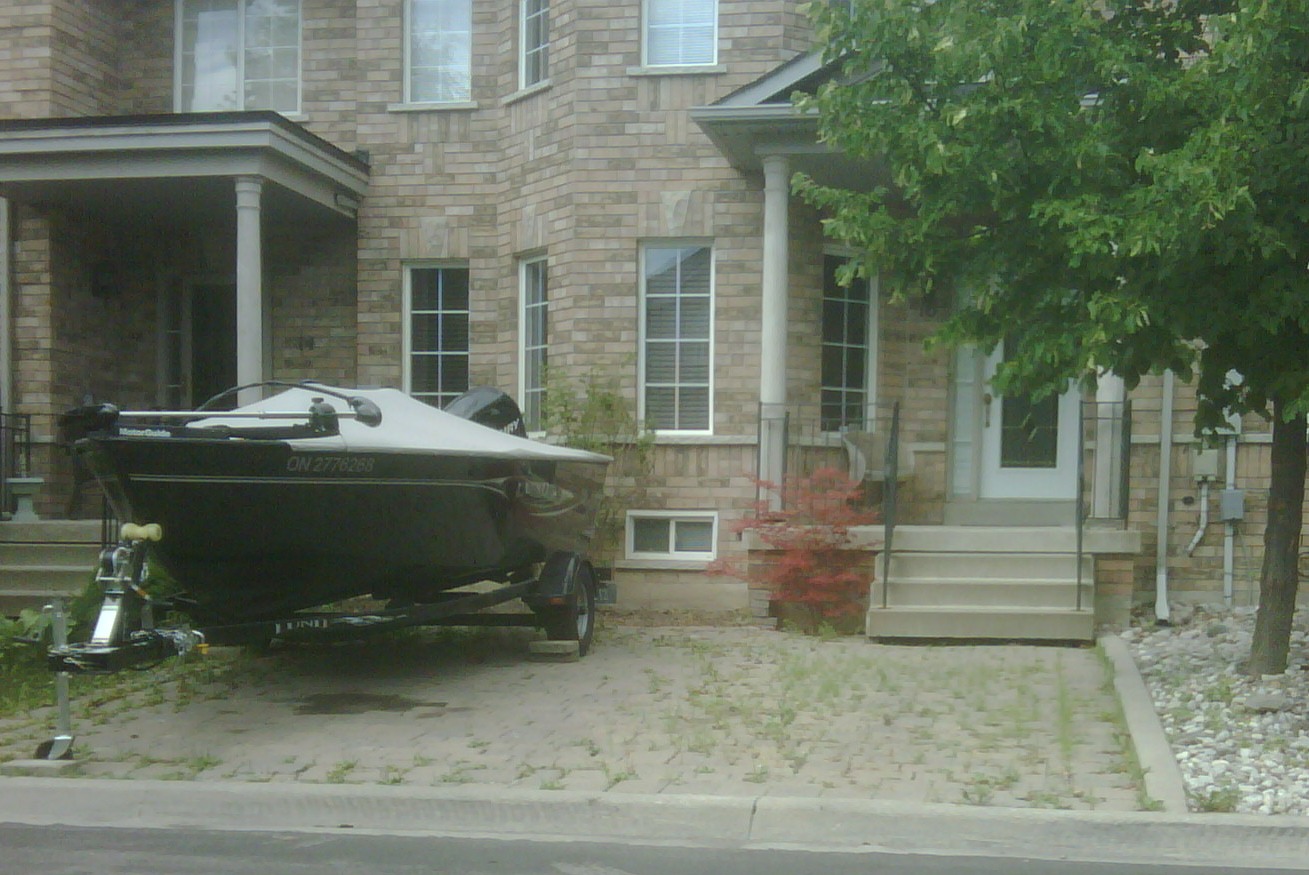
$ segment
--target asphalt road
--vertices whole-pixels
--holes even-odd
[[[1216,869],[1212,867],[1039,860],[1017,858],[723,846],[690,846],[458,837],[407,836],[340,832],[245,832],[174,829],[101,828],[0,824],[0,872],[39,872],[43,875],[253,875],[311,873],[369,873],[373,875],[414,875],[418,873],[457,873],[461,875],[800,875],[1045,875],[1197,875],[1221,871],[1238,871],[1246,875],[1280,875],[1302,869]]]

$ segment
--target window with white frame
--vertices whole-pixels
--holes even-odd
[[[644,43],[645,64],[652,67],[713,65],[717,60],[717,0],[645,0]]]
[[[527,88],[544,81],[549,77],[548,55],[549,45],[549,0],[522,0],[522,11],[520,71],[520,87]]]
[[[642,417],[646,427],[656,430],[703,432],[711,431],[712,379],[712,248],[705,244],[649,244],[643,248],[642,269],[641,367],[642,371]]]
[[[300,109],[301,23],[300,0],[176,0],[176,103],[178,112],[265,110],[294,113]]]
[[[822,334],[821,355],[821,418],[823,431],[840,431],[847,428],[865,429],[871,420],[870,406],[874,399],[874,372],[877,304],[874,283],[858,277],[845,286],[838,281],[838,271],[849,259],[845,257],[829,254],[824,256],[824,274],[821,321]]]
[[[406,101],[413,103],[453,103],[471,101],[472,0],[408,0],[407,67]]]
[[[525,259],[521,264],[521,287],[522,291],[521,334],[522,343],[521,364],[521,396],[523,419],[529,431],[541,431],[544,427],[544,407],[546,388],[546,371],[548,360],[549,321],[548,316],[548,267],[545,257]]]
[[[717,528],[717,514],[713,512],[671,511],[629,511],[626,518],[626,554],[629,559],[664,560],[668,559],[710,561],[716,558]]]
[[[410,266],[406,272],[405,295],[406,324],[405,341],[405,388],[412,396],[441,408],[469,388],[469,326],[470,316],[469,269],[461,264],[435,266]]]

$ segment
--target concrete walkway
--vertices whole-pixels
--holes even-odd
[[[603,629],[592,655],[577,663],[542,663],[529,659],[527,630],[440,633],[335,646],[293,647],[259,658],[232,651],[217,653],[146,689],[83,696],[75,705],[79,774],[96,777],[425,786],[472,784],[517,789],[626,793],[813,797],[1128,812],[1170,801],[1166,788],[1147,787],[1127,748],[1106,661],[1092,649],[1021,646],[892,646],[855,637],[823,641],[750,627],[618,627]],[[0,756],[19,757],[49,732],[49,714],[20,726],[0,726]]]
[[[14,777],[0,779],[0,800],[0,818],[39,823],[43,811],[57,811],[70,823],[69,800],[76,799],[89,823],[111,815],[216,824],[235,817],[233,828],[328,827],[365,820],[375,828],[404,829],[413,817],[392,811],[406,799],[441,808],[442,829],[464,831],[508,817],[520,832],[551,832],[555,818],[583,809],[608,812],[611,833],[731,839],[868,843],[868,818],[882,818],[882,837],[900,835],[918,818],[966,817],[957,839],[985,844],[1000,816],[1018,844],[1053,824],[1072,837],[1065,819],[1080,811],[1084,831],[1127,822],[1155,830],[1254,826],[1288,841],[1309,848],[1309,824],[1297,819],[1189,817],[1171,754],[1126,649],[1114,638],[1102,648],[881,645],[860,637],[820,640],[750,627],[634,627],[606,624],[591,655],[579,662],[534,662],[529,630],[447,630],[344,645],[289,647],[261,657],[231,649],[143,675],[127,673],[75,702],[76,764],[22,763],[53,726],[49,711],[0,723],[0,770],[12,776],[69,768],[80,778],[135,778],[142,804],[123,808],[123,783]],[[263,804],[281,813],[259,816]]]

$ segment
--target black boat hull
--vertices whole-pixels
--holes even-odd
[[[584,461],[512,460],[424,452],[402,453],[304,450],[283,441],[183,439],[148,435],[93,435],[78,443],[77,450],[101,483],[121,521],[161,524],[164,538],[152,548],[152,556],[195,603],[193,610],[204,621],[274,617],[360,595],[421,603],[436,600],[443,591],[481,580],[502,580],[557,551],[586,552],[606,465]]]

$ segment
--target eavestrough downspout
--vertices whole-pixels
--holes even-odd
[[[1223,589],[1225,606],[1232,607],[1234,598],[1234,538],[1236,522],[1230,519],[1224,519]],[[1241,419],[1238,414],[1229,418],[1232,425],[1232,433],[1227,437],[1226,446],[1225,486],[1229,493],[1236,489],[1237,444],[1241,426]]]
[[[1160,624],[1168,623],[1170,616],[1168,600],[1168,521],[1171,472],[1172,428],[1174,397],[1174,373],[1170,370],[1164,373],[1160,415],[1160,449],[1157,506],[1156,588],[1155,615]]]
[[[10,230],[10,204],[8,198],[0,198],[0,412],[12,412],[12,349],[11,345],[12,323],[12,269],[11,261],[13,249]]]

